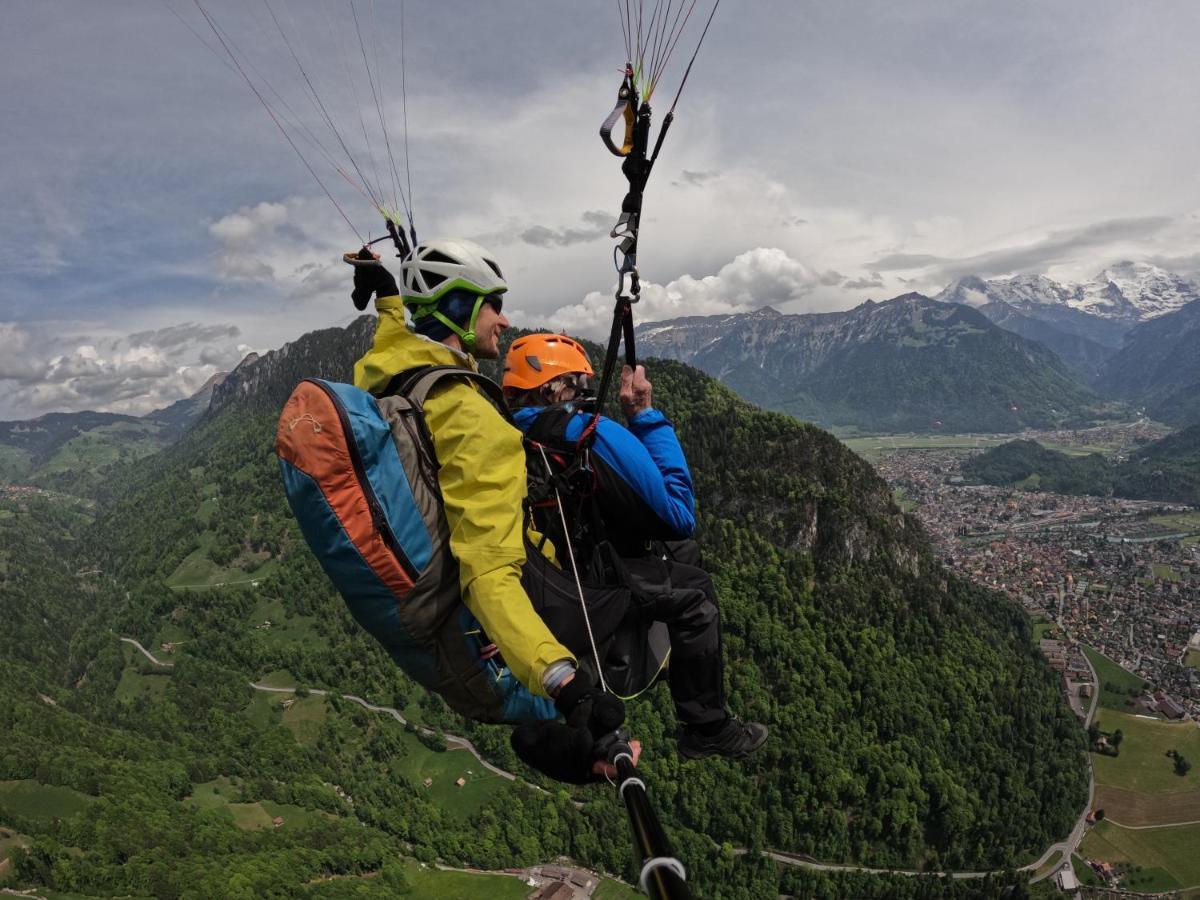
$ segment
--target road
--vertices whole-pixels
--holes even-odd
[[[977,879],[993,874],[1001,874],[1003,870],[984,871],[929,872],[914,870],[872,868],[850,864],[822,862],[804,855],[766,849],[764,855],[782,864],[829,872],[848,871],[886,875],[934,875],[956,879]],[[1094,787],[1089,757],[1089,800],[1069,837],[1065,840],[1051,845],[1038,860],[1020,868],[1016,871],[1034,871],[1047,862],[1056,851],[1064,851],[1064,859],[1068,859],[1081,839],[1086,826],[1086,817],[1092,806]],[[495,766],[483,758],[471,741],[457,735],[443,734],[447,747],[469,751],[488,771],[515,783],[517,776]],[[389,715],[404,726],[410,722],[395,708],[371,704],[356,695],[340,694],[341,698],[358,704],[370,711]],[[154,664],[168,668],[174,664],[161,662],[134,639],[121,636],[120,640],[137,648]],[[250,682],[250,687],[261,692],[295,694],[296,688],[271,686]],[[413,724],[420,733],[433,737],[437,731]],[[329,696],[331,692],[319,689],[309,689],[310,695]],[[1099,691],[1097,685],[1088,719],[1093,714]],[[526,786],[543,793],[549,793],[544,789],[531,783],[522,781]],[[750,852],[743,848],[734,851],[738,856]],[[583,803],[575,801],[576,808],[583,808]],[[1048,873],[1035,880],[1047,877],[1054,873]]]
[[[470,752],[485,769],[510,781],[517,781],[517,776],[495,766],[483,758],[471,741],[463,737],[444,733],[444,738],[449,749],[460,749]],[[410,725],[409,721],[395,708],[375,705],[358,696],[346,694],[339,694],[342,699],[356,703],[370,711],[389,715],[402,725]],[[173,667],[173,663],[161,661],[135,639],[120,636],[120,640],[135,647],[153,664],[163,667]],[[287,687],[275,687],[251,682],[250,687],[261,692],[294,694],[297,688]],[[420,733],[427,736],[437,736],[435,730],[413,723],[413,727]],[[319,689],[310,689],[308,693],[321,696],[328,696],[331,692]],[[546,793],[543,788],[526,782],[530,788]]]
[[[1093,806],[1095,791],[1094,774],[1090,752],[1086,756],[1088,772],[1088,799],[1071,833],[1065,840],[1052,845],[1046,851],[1037,861],[1025,868],[1035,870],[1046,863],[1056,851],[1062,852],[1063,861],[1069,863],[1071,855],[1075,853],[1087,829],[1087,818]],[[1091,674],[1093,688],[1090,706],[1084,721],[1085,730],[1090,724],[1096,712],[1101,691],[1101,686],[1098,676],[1087,654],[1082,654]],[[1054,871],[1049,872],[1034,881],[1039,881],[1052,875],[1061,867],[1056,867]],[[1064,634],[1070,636],[1059,618],[1058,623]]]

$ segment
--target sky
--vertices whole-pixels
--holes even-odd
[[[338,142],[344,142],[370,183],[393,195],[389,146],[421,237],[468,236],[497,254],[510,286],[505,311],[514,324],[597,336],[606,331],[615,285],[610,237],[626,187],[618,161],[601,146],[597,128],[612,107],[626,55],[617,2],[544,0],[104,0],[5,0],[0,52],[0,421],[82,409],[143,414],[189,395],[252,351],[273,350],[313,329],[349,323],[351,271],[339,255],[383,233],[381,217],[358,190]],[[1199,56],[1200,3],[1108,0],[1033,2],[722,0],[678,105],[675,120],[645,195],[639,262],[644,284],[639,321],[774,307],[788,313],[837,310],[911,291],[935,293],[956,277],[1041,273],[1063,281],[1085,280],[1119,259],[1149,260],[1186,276],[1200,276]],[[710,5],[700,0],[653,97],[657,123],[669,106]],[[304,156],[297,154],[221,48],[202,12],[211,17]]]

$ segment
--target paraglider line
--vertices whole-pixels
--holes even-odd
[[[279,130],[334,206],[360,241],[362,236],[307,160],[272,109],[231,51],[209,14],[199,0],[193,0],[235,66]]]

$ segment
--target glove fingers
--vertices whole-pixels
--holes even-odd
[[[594,742],[590,732],[585,728],[575,728],[555,722],[540,722],[521,726],[514,729],[510,737],[511,745],[518,756],[524,763],[558,781],[576,784],[585,784],[593,780]]]

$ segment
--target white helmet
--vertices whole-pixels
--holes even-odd
[[[430,307],[451,290],[462,289],[481,296],[503,293],[508,287],[493,254],[471,241],[463,239],[434,239],[419,243],[401,265],[401,295],[406,306]]]

